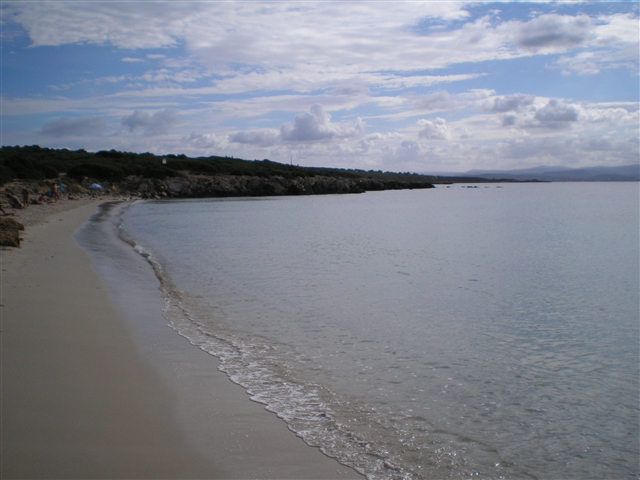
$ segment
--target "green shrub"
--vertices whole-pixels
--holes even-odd
[[[3,165],[0,169],[0,185],[11,182],[14,178],[18,178],[16,174],[12,169],[7,166]]]
[[[219,173],[219,169],[215,166],[207,163],[201,162],[192,162],[185,168],[193,172],[194,172],[212,175]]]
[[[37,160],[25,157],[10,157],[2,162],[2,169],[8,169],[13,172],[14,178],[36,180],[42,180],[46,178],[55,178],[59,175],[57,169],[50,165],[41,163]]]
[[[90,163],[83,163],[70,168],[67,172],[67,175],[72,178],[79,179],[86,177],[100,180],[119,181],[123,180],[125,177],[125,173],[121,168],[109,165]]]
[[[162,165],[154,165],[150,167],[145,169],[142,175],[148,178],[152,178],[161,180],[170,177],[174,177],[179,174],[175,171]]]
[[[58,170],[53,165],[47,164],[41,164],[40,167],[41,171],[45,174],[45,178],[50,179],[57,178],[59,174]]]
[[[113,158],[122,158],[124,154],[113,149],[109,150],[111,151],[106,151],[104,150],[96,152],[96,156],[100,157]]]

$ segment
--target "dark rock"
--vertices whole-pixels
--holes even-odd
[[[20,223],[13,219],[8,219],[2,218],[0,221],[0,246],[16,247],[20,247],[20,236],[19,232],[25,229],[24,225]]]
[[[406,182],[375,180],[368,178],[327,177],[323,176],[288,178],[280,176],[264,177],[240,175],[218,175],[214,176],[198,175],[183,175],[178,177],[170,177],[162,180],[145,178],[137,176],[129,176],[119,185],[119,189],[129,195],[135,195],[145,198],[199,198],[222,197],[259,196],[338,194],[349,194],[380,190],[419,188],[434,188],[431,184],[424,182]]]
[[[12,218],[0,218],[0,227],[3,228],[15,229],[20,231],[24,231],[25,230],[25,226],[23,224]]]

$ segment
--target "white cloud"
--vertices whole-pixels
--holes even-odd
[[[469,139],[474,137],[474,134],[466,127],[464,126],[460,128],[459,138],[464,140]]]
[[[575,136],[566,138],[539,138],[524,137],[516,139],[507,139],[497,145],[494,153],[500,158],[508,159],[514,163],[525,159],[530,165],[553,165],[558,163],[570,166],[602,165],[602,155],[606,154],[611,164],[630,164],[638,162],[638,156],[637,145],[632,142],[605,136]]]
[[[451,138],[450,128],[445,120],[439,117],[434,121],[425,120],[423,119],[418,121],[418,124],[424,128],[419,132],[419,138],[430,140],[447,140]]]
[[[182,44],[213,71],[224,74],[233,65],[255,66],[274,73],[295,65],[340,66],[339,71],[353,71],[353,65],[358,65],[358,73],[375,72],[384,66],[385,71],[416,71],[468,61],[473,62],[530,55],[540,52],[565,52],[592,42],[614,50],[637,42],[637,19],[630,15],[601,15],[596,22],[587,15],[542,14],[526,22],[518,20],[503,22],[487,16],[464,23],[460,28],[419,34],[413,27],[423,19],[463,20],[469,17],[464,4],[453,2],[397,2],[389,9],[389,4],[368,2],[304,3],[292,8],[289,3],[139,2],[124,3],[90,2],[68,4],[63,2],[5,2],[13,20],[22,24],[28,32],[34,46],[91,43],[130,49],[173,47]],[[379,78],[380,84],[388,88],[405,88],[413,84],[428,85],[457,78],[441,79],[436,76]],[[314,75],[327,68],[312,68]]]
[[[114,4],[109,2],[81,2],[70,4],[63,2],[5,2],[5,9],[13,12],[12,20],[21,24],[27,30],[33,46],[55,46],[74,43],[109,44],[126,49],[166,47],[176,45],[178,38],[184,37],[187,19],[203,10],[200,5],[189,2],[173,2],[169,4],[150,2],[135,2]]]
[[[562,128],[573,122],[577,122],[581,115],[581,109],[578,105],[565,103],[556,99],[551,99],[544,107],[536,111],[534,115],[535,120],[539,121],[539,126],[550,128]]]
[[[556,66],[562,69],[564,74],[570,74],[573,72],[580,74],[594,74],[600,72],[601,68],[597,57],[594,52],[582,52],[574,56],[561,56],[555,63]]]
[[[589,75],[596,74],[603,70],[609,69],[620,68],[636,73],[638,68],[638,57],[639,55],[638,44],[629,43],[624,45],[619,45],[609,48],[598,48],[591,51],[581,52],[572,56],[568,55],[562,56],[550,66],[559,68],[567,75],[574,73],[581,75]]]
[[[476,100],[442,91],[402,98],[370,93],[374,91],[427,87],[438,84],[471,80],[487,74],[424,75],[422,71],[459,63],[512,58],[544,53],[563,53],[554,65],[566,72],[594,73],[610,66],[637,66],[638,29],[637,18],[632,15],[602,15],[596,19],[583,15],[539,14],[528,21],[514,20],[505,22],[489,15],[470,20],[464,4],[443,2],[394,3],[392,8],[380,3],[303,3],[293,8],[287,3],[148,2],[116,4],[106,2],[66,3],[6,2],[15,15],[11,18],[26,28],[34,46],[85,42],[134,49],[185,47],[189,55],[179,59],[153,54],[146,55],[146,59],[164,59],[162,69],[148,71],[131,81],[157,84],[159,88],[145,88],[135,84],[128,85],[130,96],[164,98],[257,92],[292,91],[307,94],[327,93],[314,99],[326,109],[349,108],[375,103],[390,119],[463,108]],[[282,139],[301,141],[325,139],[342,134],[329,125],[303,114],[292,126],[282,126]],[[525,124],[522,115],[509,113],[525,106],[526,98],[495,98],[491,112],[503,112],[502,125],[511,127]],[[236,115],[251,115],[249,106],[259,104],[253,115],[266,114],[277,102],[264,96],[256,101],[230,100],[225,103],[217,102],[216,108],[238,108]],[[414,27],[426,18],[442,21],[455,19],[463,26],[419,33]],[[549,122],[542,112],[527,124],[556,128],[569,125],[566,121]],[[277,110],[297,110],[305,100],[296,99],[277,106]],[[192,89],[182,88],[208,76],[212,79],[210,85]],[[120,59],[129,63],[143,60],[132,55]],[[576,51],[592,44],[599,46],[594,51]],[[144,134],[157,135],[152,126]]]
[[[636,104],[634,109],[629,108],[629,109],[616,106],[601,106],[597,105],[587,106],[585,109],[584,114],[587,121],[593,124],[602,124],[610,127],[621,126],[631,126],[638,127],[638,122],[639,118],[638,113],[638,105]]]
[[[296,115],[293,124],[289,123],[283,125],[281,129],[282,139],[289,141],[312,141],[329,139],[335,136],[336,132],[330,123],[331,116],[324,111],[323,107],[319,104],[313,104],[309,113],[301,113]]]
[[[514,59],[549,54],[539,75],[575,74],[592,75],[612,67],[638,74],[638,14],[607,14],[615,8],[602,8],[600,15],[540,13],[529,7],[530,19],[503,21],[495,11],[471,18],[481,7],[455,2],[304,2],[300,3],[240,2],[3,2],[5,21],[20,23],[27,31],[33,46],[75,44],[109,46],[107,55],[111,77],[90,78],[90,68],[78,65],[78,77],[60,78],[56,93],[15,89],[2,97],[3,116],[43,115],[32,131],[53,139],[71,135],[97,135],[106,128],[117,132],[110,140],[128,148],[159,149],[260,158],[290,159],[342,166],[360,163],[374,166],[397,160],[416,166],[433,163],[473,167],[472,162],[549,161],[554,152],[568,162],[593,161],[597,151],[605,161],[623,161],[629,138],[638,138],[638,111],[634,95],[598,94],[612,100],[611,104],[589,104],[583,76],[574,79],[581,82],[577,99],[559,98],[566,93],[543,81],[537,90],[554,99],[519,91],[518,72],[497,78],[501,70],[468,63]],[[153,66],[141,74],[139,61]],[[438,68],[456,66],[439,75]]]
[[[595,37],[590,42],[591,50],[579,52],[574,55],[563,55],[553,64],[568,74],[575,73],[582,75],[595,74],[605,69],[616,68],[623,68],[637,73],[638,69],[639,47],[639,25],[637,15],[625,14],[616,14],[608,16],[602,15],[597,18],[593,30]]]
[[[368,95],[370,92],[369,88],[363,85],[357,83],[353,84],[349,83],[344,83],[346,84],[339,85],[331,89],[330,93],[334,95],[349,96],[357,96]]]
[[[217,17],[205,18],[191,25],[187,42],[192,52],[210,64],[226,64],[233,62],[270,68],[296,64],[331,65],[359,65],[361,71],[377,71],[383,64],[385,69],[392,70],[397,68],[395,57],[405,55],[396,47],[401,46],[412,48],[402,40],[419,38],[409,27],[422,18],[464,17],[468,15],[458,3],[423,3],[397,2],[389,9],[379,4],[363,2],[318,2],[297,4],[296,8],[290,8],[290,4],[233,4]]]
[[[410,93],[403,96],[389,97],[375,97],[369,100],[379,106],[389,110],[401,110],[396,113],[387,114],[378,116],[378,118],[401,119],[418,116],[427,113],[431,113],[463,109],[472,107],[476,108],[478,103],[495,95],[495,91],[484,89],[472,89],[465,92],[453,94],[445,90],[440,90],[427,94],[421,95],[417,95]]]
[[[501,127],[516,128],[522,132],[526,131],[531,134],[547,134],[551,131],[559,131],[567,129],[585,131],[595,128],[615,128],[636,129],[638,122],[638,109],[637,104],[617,103],[585,104],[578,102],[568,102],[564,99],[537,97],[520,93],[502,96],[493,96],[483,101],[477,102],[476,106],[480,111],[495,114],[495,118],[500,119]],[[480,122],[485,124],[489,128],[494,128],[498,125],[490,122],[484,116]],[[486,137],[492,135],[486,131],[482,135]]]
[[[501,113],[512,111],[518,111],[525,107],[527,107],[533,103],[535,99],[535,96],[519,93],[501,96],[496,96],[484,102],[483,103],[482,108],[487,111]]]
[[[596,37],[591,18],[586,15],[573,16],[553,14],[546,14],[533,19],[526,23],[514,22],[517,26],[513,33],[513,41],[517,46],[526,50],[538,51],[552,49],[565,49],[579,46]]]
[[[241,131],[234,134],[229,137],[229,141],[233,143],[242,143],[263,146],[271,146],[276,144],[280,138],[280,131],[273,129],[260,129],[262,130]]]
[[[421,86],[432,86],[441,83],[447,83],[474,79],[486,75],[484,72],[479,74],[435,75],[426,76],[422,75],[407,76],[391,75],[373,75],[369,81],[374,85],[388,89],[403,89]]]
[[[136,79],[152,83],[165,83],[172,82],[181,83],[194,82],[203,76],[202,74],[194,70],[184,70],[176,71],[164,68],[157,70],[151,70],[146,72]]]
[[[300,142],[301,141],[313,141],[328,140],[336,137],[343,138],[361,136],[364,132],[365,125],[361,119],[357,119],[354,124],[337,124],[331,122],[331,115],[325,111],[322,105],[318,104],[311,105],[310,112],[301,113],[296,115],[293,123],[285,123],[281,128],[281,138],[286,141]]]
[[[198,134],[193,132],[187,137],[183,137],[181,140],[182,143],[187,145],[195,150],[205,150],[213,152],[218,151],[227,147],[229,143],[228,136],[209,133],[210,134]]]
[[[67,137],[81,137],[101,135],[106,128],[106,124],[103,118],[97,117],[89,117],[71,118],[61,117],[48,122],[44,125],[41,131],[42,135],[58,138]]]
[[[433,112],[434,111],[442,111],[454,109],[459,104],[459,100],[448,92],[443,90],[440,90],[435,92],[417,97],[415,101],[414,105],[417,110],[421,110]]]
[[[156,112],[152,115],[145,111],[135,110],[133,114],[122,118],[121,123],[129,128],[129,132],[133,132],[142,127],[145,136],[153,136],[162,135],[168,133],[170,129],[180,123],[179,117],[176,111],[167,109]]]
[[[400,143],[400,146],[398,150],[398,154],[405,158],[415,158],[422,153],[422,149],[419,143],[415,141],[409,140],[405,140]]]

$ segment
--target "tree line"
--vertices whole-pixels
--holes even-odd
[[[119,182],[131,175],[163,180],[168,177],[180,176],[186,174],[252,176],[267,178],[275,176],[291,178],[323,176],[341,178],[369,178],[382,180],[435,182],[436,177],[406,172],[400,173],[366,170],[313,167],[303,167],[275,162],[266,159],[250,161],[231,157],[210,156],[192,158],[182,154],[156,155],[148,152],[144,153],[121,152],[113,149],[89,152],[83,149],[77,150],[43,148],[37,145],[30,146],[5,146],[1,147],[0,166],[0,186],[15,179],[28,180],[41,180],[58,178],[63,173],[76,180],[87,178],[99,181]]]

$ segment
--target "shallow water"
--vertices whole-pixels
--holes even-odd
[[[368,193],[363,195],[150,202],[137,202],[122,216],[123,234],[154,264],[167,300],[166,315],[173,327],[197,346],[221,358],[224,371],[284,420],[308,443],[373,478],[632,478],[638,473],[638,270],[638,183],[559,183],[493,185],[470,189],[458,185],[430,190]]]

